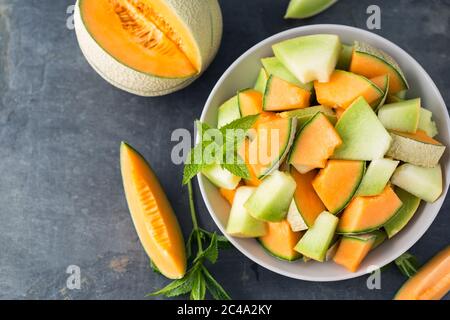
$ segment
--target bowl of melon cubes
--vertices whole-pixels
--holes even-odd
[[[198,176],[201,193],[211,215],[220,229],[243,254],[263,267],[292,278],[314,281],[334,281],[352,278],[368,273],[389,263],[410,248],[426,231],[440,210],[448,189],[448,172],[449,116],[443,99],[431,78],[411,56],[394,44],[379,36],[357,28],[338,25],[312,25],[289,30],[266,39],[249,50],[233,63],[214,87],[201,116],[202,121],[220,128],[241,117],[258,114],[258,119],[238,149],[250,175],[250,179],[241,179],[218,165],[207,166]],[[262,149],[270,149],[276,152],[266,152],[263,161],[258,158]]]

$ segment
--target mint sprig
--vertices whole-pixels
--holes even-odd
[[[416,257],[406,252],[396,259],[395,258],[395,263],[398,268],[402,274],[409,278],[410,278],[415,275],[418,271],[420,267],[420,266]]]
[[[245,138],[247,132],[257,120],[258,115],[253,115],[240,118],[230,123],[219,129],[214,129],[207,124],[196,120],[196,125],[201,138],[199,143],[189,152],[184,168],[183,177],[183,184],[186,184],[207,166],[213,164],[218,164],[235,175],[247,179],[251,177],[246,166],[241,158],[238,154],[239,146]]]
[[[186,246],[188,261],[191,261],[191,266],[184,277],[181,279],[175,280],[163,288],[148,295],[151,296],[162,295],[168,297],[173,297],[188,294],[191,300],[205,300],[207,290],[215,300],[230,300],[231,298],[219,283],[214,278],[205,266],[205,262],[216,263],[218,259],[220,249],[231,246],[228,241],[224,236],[219,236],[214,232],[212,233],[200,228],[198,224],[197,215],[195,208],[192,184],[190,180],[187,183],[188,188],[190,212],[193,225],[193,229],[188,239]],[[154,267],[154,272],[158,269]]]

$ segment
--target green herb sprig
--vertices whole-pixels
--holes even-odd
[[[222,168],[226,169],[235,175],[247,179],[251,177],[246,166],[238,154],[239,146],[245,138],[247,132],[257,120],[258,115],[253,115],[240,118],[226,125],[219,129],[213,129],[208,124],[196,121],[197,128],[200,135],[200,141],[189,153],[184,167],[183,178],[183,184],[186,184],[207,166],[213,164],[219,164]]]
[[[162,295],[168,297],[173,297],[181,295],[189,294],[191,300],[205,300],[207,290],[213,298],[217,300],[230,300],[231,298],[219,283],[215,279],[208,270],[204,264],[208,261],[213,264],[217,262],[220,248],[221,250],[232,246],[225,237],[205,230],[199,227],[194,201],[192,182],[188,181],[189,206],[193,225],[193,229],[186,244],[186,249],[188,261],[192,264],[185,276],[181,279],[175,280],[162,289],[148,295],[151,296]],[[156,272],[160,272],[152,262],[152,269]]]
[[[416,257],[406,252],[396,259],[395,262],[396,265],[402,274],[409,278],[410,278],[415,275],[418,271],[420,267],[420,265]]]

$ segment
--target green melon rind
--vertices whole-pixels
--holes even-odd
[[[347,108],[338,121],[335,127],[339,135],[343,141],[342,145],[336,149],[332,159],[356,160],[362,160],[369,161],[383,158],[390,146],[392,139],[381,123],[373,110],[367,103],[362,96],[356,100]]]
[[[433,168],[426,168],[406,163],[397,168],[391,180],[392,184],[393,184],[410,193],[421,199],[431,203],[437,200],[441,195],[443,190],[442,171],[440,164]]]
[[[311,92],[313,89],[313,83],[311,82],[305,84],[300,81],[280,62],[278,58],[274,57],[262,58],[261,62],[268,75],[268,76],[273,75],[288,82],[296,85],[306,90]]]
[[[228,124],[237,119],[241,118],[241,115],[238,102],[238,98],[239,97],[235,96],[225,102],[219,107],[218,112],[218,126],[216,127],[220,128]]]
[[[395,161],[390,159],[378,159],[372,161],[369,165],[355,195],[358,196],[374,196],[378,195],[382,193],[399,163],[399,161]]]
[[[336,228],[338,224],[339,219],[331,213],[324,211],[317,218],[314,224],[303,236],[297,244],[294,249],[304,256],[318,261],[323,262],[326,256],[326,253],[334,237]]]
[[[420,98],[415,99],[407,100],[395,103],[386,104],[379,109],[378,113],[378,117],[380,121],[386,129],[390,130],[394,130],[404,132],[415,133],[417,130],[420,118],[421,102]]]
[[[264,248],[264,250],[272,256],[283,261],[292,262],[299,260],[303,256],[299,253],[296,253],[298,254],[294,257],[286,257],[282,255],[280,255],[270,250],[259,237],[257,240],[260,245]]]
[[[260,92],[260,93],[264,94],[266,90],[267,80],[268,82],[268,76],[264,68],[261,68],[256,81],[254,87],[255,90]]]
[[[411,164],[429,168],[437,166],[440,159],[445,151],[446,147],[443,145],[439,145],[427,143],[408,138],[394,132],[391,132],[393,142],[386,155],[395,159],[403,161]]]
[[[337,117],[335,112],[332,108],[321,105],[317,105],[319,106],[314,106],[295,110],[282,112],[279,115],[284,118],[293,118],[293,117],[297,118],[297,129],[300,129],[315,116],[318,112],[322,112],[333,125],[335,125],[337,121]]]
[[[287,9],[286,13],[284,17],[286,19],[302,19],[311,17],[320,13],[327,9],[331,6],[337,2],[337,0],[291,0]]]
[[[432,112],[424,108],[420,108],[420,117],[418,127],[419,130],[423,130],[429,136],[433,138],[434,137],[438,134],[438,131],[436,123],[432,120]]]
[[[258,179],[262,179],[273,172],[275,170],[277,170],[280,165],[283,161],[288,155],[294,140],[296,132],[297,126],[297,119],[295,118],[291,118],[289,122],[289,129],[288,129],[290,133],[288,138],[285,144],[282,149],[282,151],[279,157],[273,161],[271,165],[267,168],[267,170],[261,173],[257,176]]]
[[[347,71],[348,71],[350,66],[352,54],[353,52],[353,46],[348,45],[346,44],[342,44],[342,49],[337,62],[336,69]]]
[[[375,230],[371,232],[371,233],[375,235],[375,237],[376,237],[371,249],[372,250],[373,250],[380,246],[387,238],[387,234],[383,231],[379,229],[380,230]]]
[[[80,11],[81,0],[78,0],[75,6],[74,20],[76,35],[82,52],[88,62],[99,75],[111,84],[125,91],[141,96],[162,96],[183,89],[197,79],[213,60],[219,48],[222,36],[222,16],[219,4],[217,0],[206,1],[200,0],[181,1],[177,0],[164,0],[177,13],[179,18],[189,27],[194,39],[198,46],[202,63],[201,73],[192,77],[178,78],[165,78],[144,73],[133,69],[118,61],[104,50],[89,33],[84,24]],[[209,19],[197,19],[201,16],[205,16]]]
[[[397,62],[390,56],[386,53],[366,43],[355,41],[353,47],[354,51],[363,54],[369,55],[381,61],[391,68],[399,77],[402,83],[405,90],[409,89],[409,85],[403,72]]]
[[[388,96],[389,90],[389,84],[390,82],[389,77],[390,76],[386,75],[386,79],[385,84],[383,88],[380,88],[384,93],[382,97],[380,99],[376,104],[374,102],[374,110],[377,111],[384,105]]]
[[[287,220],[290,226],[292,231],[296,232],[306,230],[310,227],[306,224],[306,223],[298,207],[294,197],[290,205],[287,216]]]
[[[419,207],[421,200],[417,197],[404,190],[400,188],[396,188],[395,192],[402,202],[403,204],[401,208],[397,212],[384,226],[384,228],[389,238],[393,237],[405,227],[411,219]]]

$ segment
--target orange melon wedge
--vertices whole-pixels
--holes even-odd
[[[259,240],[263,247],[270,253],[276,257],[284,260],[293,261],[300,258],[301,254],[294,250],[295,245],[296,245],[302,236],[304,232],[293,232],[287,220],[283,220],[279,222],[267,222],[267,231],[266,235],[259,238]]]
[[[395,300],[438,300],[445,296],[450,289],[450,246],[448,246],[427,263],[411,278],[402,286],[395,296]]]
[[[186,269],[186,258],[184,241],[179,224],[171,206],[156,176],[149,165],[141,155],[134,149],[126,143],[121,143],[120,158],[122,176],[125,193],[132,219],[142,245],[150,258],[158,268],[162,274],[171,279],[180,279],[185,275]]]
[[[279,111],[290,110],[309,107],[311,94],[310,92],[300,87],[290,83],[278,77],[271,75],[268,80],[264,96],[263,107],[264,111]]]
[[[375,235],[367,234],[369,235],[353,236],[344,236],[341,240],[338,248],[336,253],[333,258],[334,262],[346,268],[351,272],[355,272],[358,270],[359,266],[363,260],[367,255],[373,246],[376,239]]]
[[[246,90],[239,91],[237,95],[238,99],[238,103],[240,112],[242,117],[259,114],[263,111],[262,107],[263,103],[263,98],[262,94],[258,91],[254,89],[244,89]]]
[[[387,185],[381,194],[374,196],[357,196],[351,201],[341,216],[337,230],[338,233],[346,233],[355,234],[368,232],[380,228],[391,218],[392,218],[402,205],[402,201],[400,199],[392,189],[390,185]]]

